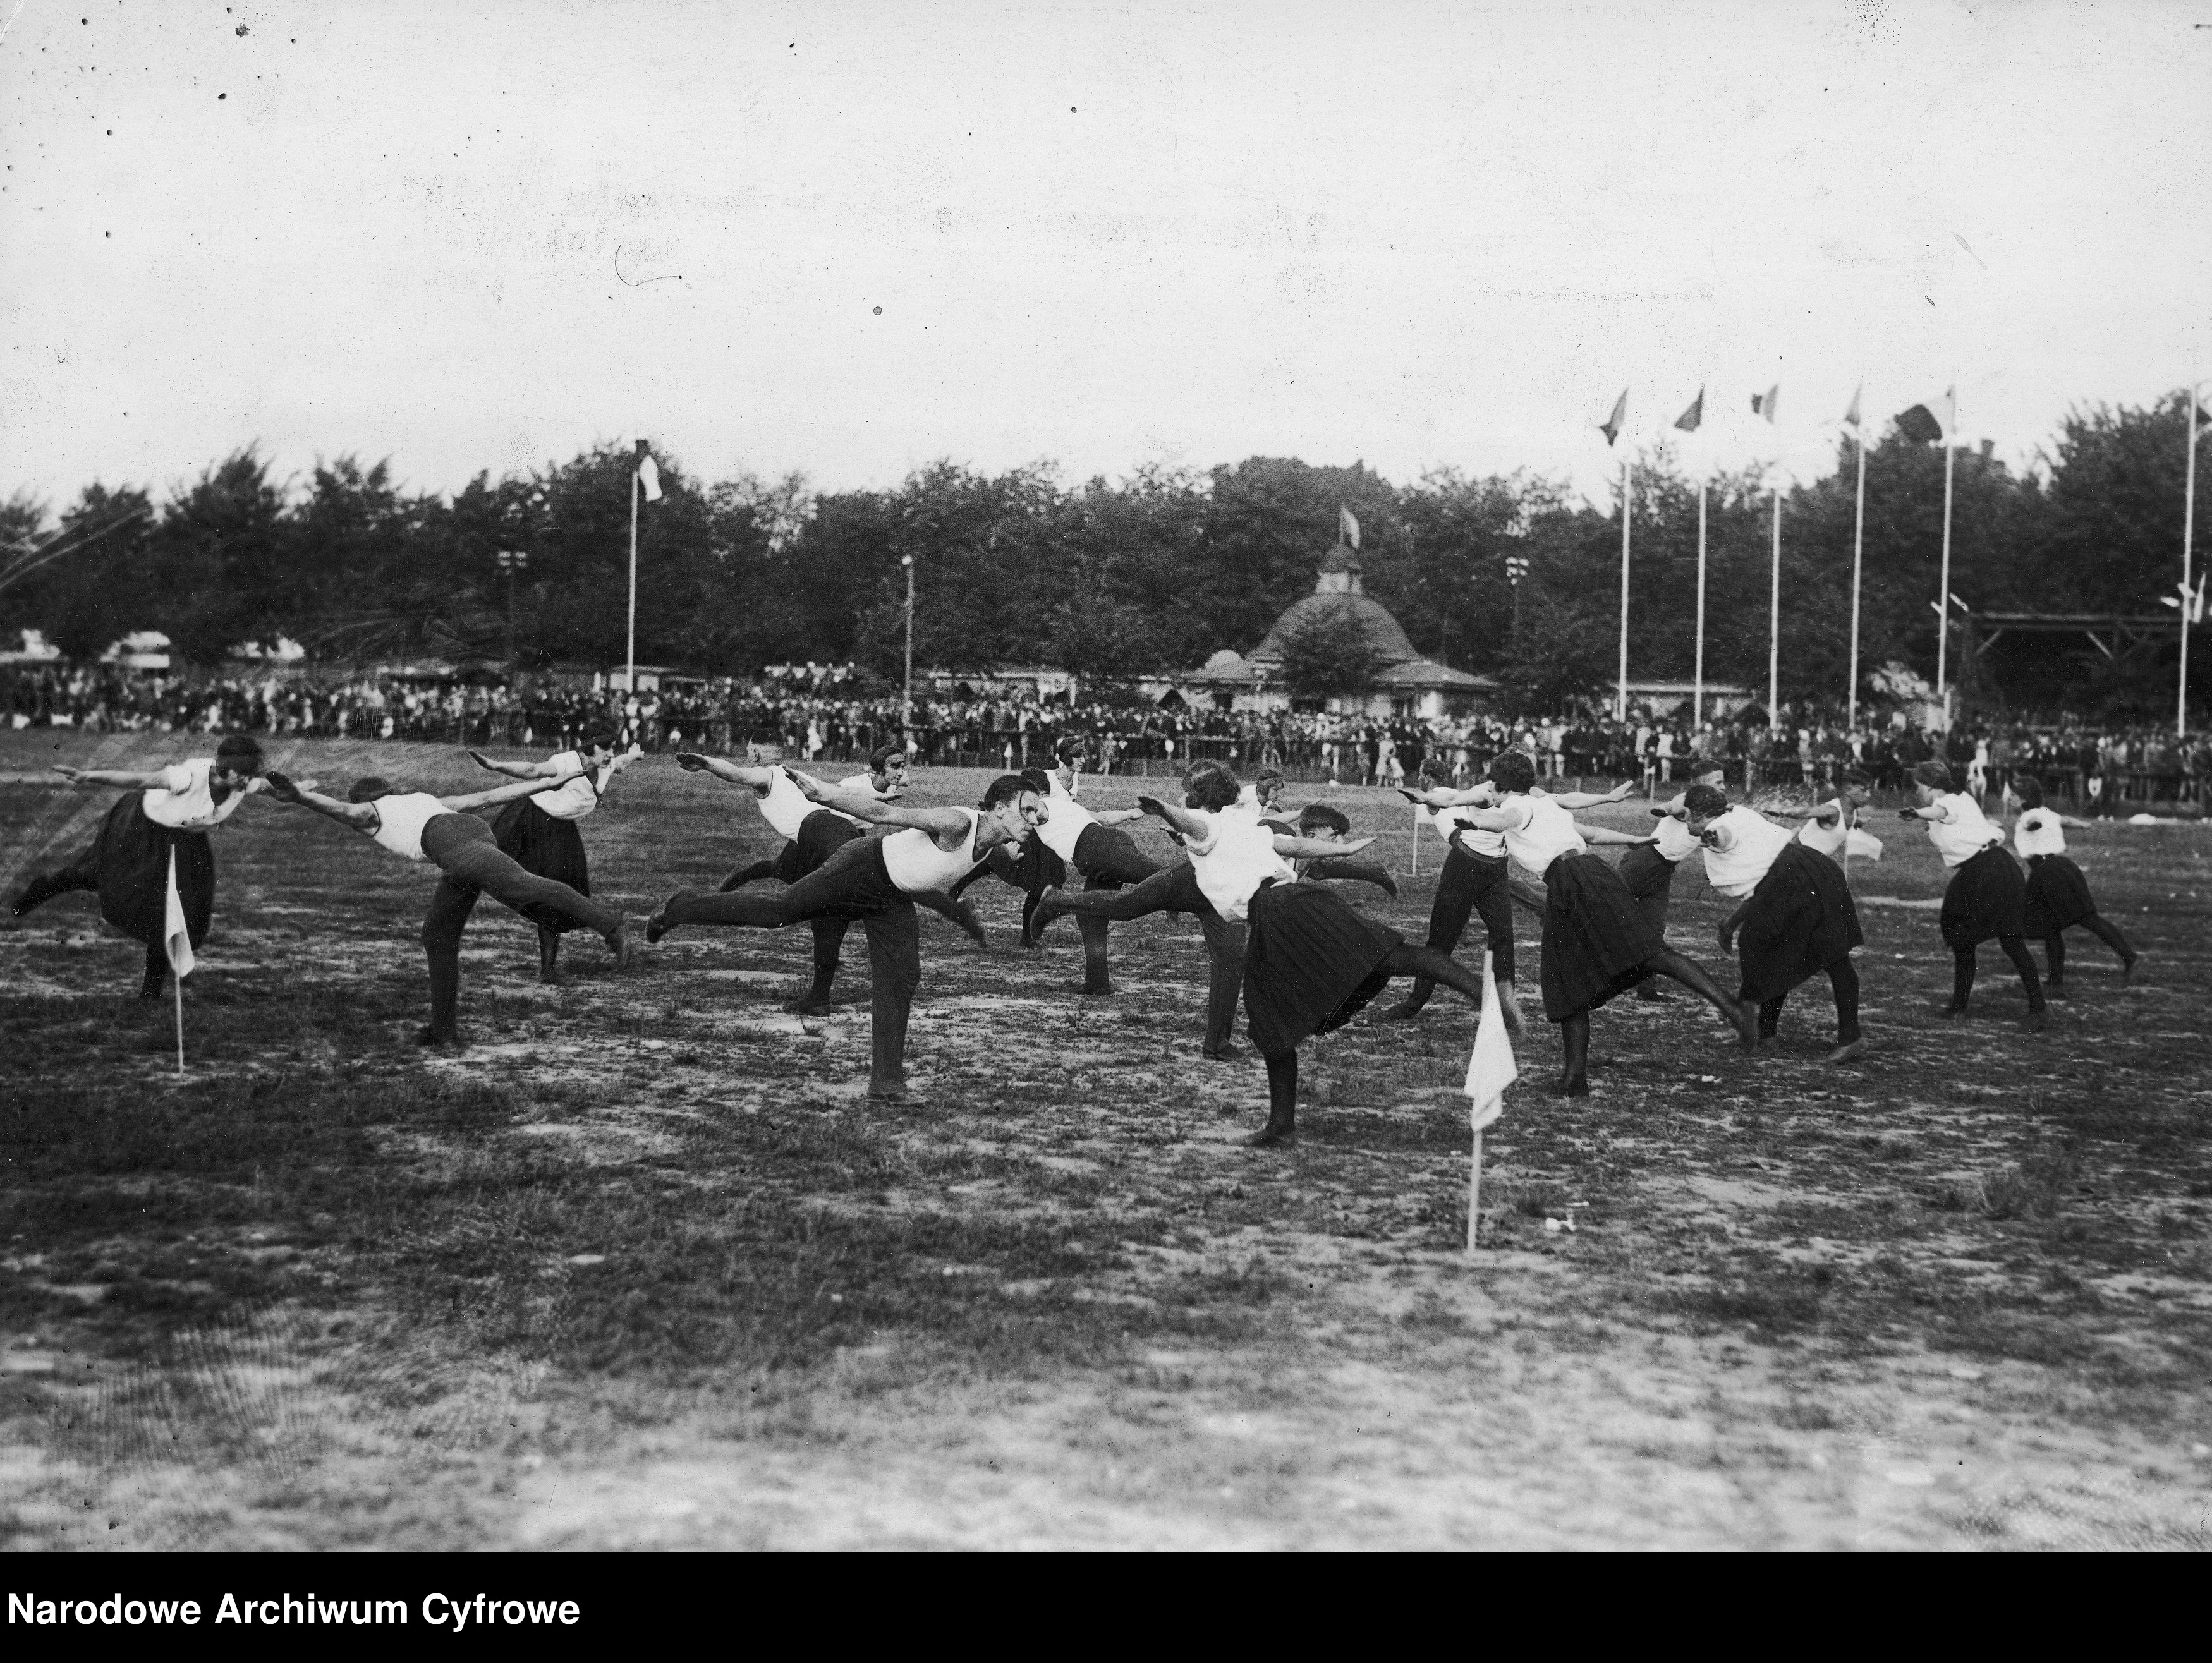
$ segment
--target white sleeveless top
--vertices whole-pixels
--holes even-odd
[[[1508,799],[1509,805],[1516,800],[1525,807],[1526,816],[1520,827],[1503,833],[1505,847],[1514,861],[1539,876],[1560,855],[1586,853],[1588,846],[1575,828],[1570,812],[1545,797],[1525,796]]]
[[[1036,828],[1035,835],[1065,862],[1073,863],[1075,857],[1075,846],[1086,827],[1097,823],[1095,816],[1061,786],[1058,770],[1047,770],[1049,785],[1047,820]]]
[[[179,829],[205,829],[219,824],[232,814],[247,794],[265,787],[261,778],[252,779],[242,790],[234,790],[219,804],[214,800],[210,783],[214,758],[196,758],[161,769],[162,786],[144,789],[140,803],[147,818],[160,825]]]
[[[930,832],[912,827],[895,831],[882,840],[882,853],[887,872],[900,890],[909,894],[945,889],[968,874],[978,861],[975,847],[981,815],[978,810],[963,808],[958,811],[968,816],[968,832],[957,850],[948,853],[939,847]]]
[[[1843,857],[1856,812],[1844,810],[1840,798],[1820,806],[1823,811],[1833,808],[1837,812],[1837,822],[1832,827],[1823,826],[1818,819],[1808,819],[1797,833],[1797,840],[1807,847],[1840,861]]]
[[[1941,795],[1935,804],[1920,811],[1923,816],[1934,811],[1945,816],[1942,819],[1923,819],[1931,841],[1948,866],[1957,867],[1993,845],[2001,845],[2004,840],[2003,831],[1989,822],[1972,797],[1963,792]]]
[[[422,844],[422,829],[432,818],[450,812],[434,794],[419,793],[389,794],[374,800],[380,824],[371,837],[379,846],[410,861],[420,862],[426,859]]]
[[[1186,841],[1200,891],[1222,918],[1231,922],[1246,920],[1250,897],[1267,880],[1293,881],[1296,872],[1273,847],[1275,833],[1259,821],[1256,810],[1241,804],[1216,812],[1190,811],[1207,828],[1205,841]]]
[[[785,769],[779,767],[770,769],[770,784],[757,802],[761,813],[777,834],[787,840],[796,839],[805,820],[812,813],[823,810],[823,806],[808,798]],[[850,816],[839,816],[856,824],[862,823]]]
[[[608,768],[580,774],[557,788],[539,792],[529,799],[553,819],[577,821],[595,810],[612,765]],[[559,771],[583,767],[581,754],[572,750],[557,754],[550,760]]]
[[[1748,807],[1735,806],[1709,823],[1708,835],[1717,835],[1719,847],[1703,846],[1706,877],[1711,886],[1723,895],[1736,897],[1750,895],[1782,852],[1796,839],[1792,834]]]
[[[1469,825],[1470,806],[1439,808],[1432,812],[1431,822],[1440,839],[1449,845],[1456,845],[1473,855],[1491,859],[1503,858],[1506,851],[1504,834]]]
[[[2014,846],[2022,859],[2064,854],[2067,847],[2063,824],[2058,816],[2045,806],[2024,811],[2014,824]]]
[[[1689,831],[1682,808],[1682,798],[1679,796],[1666,806],[1667,812],[1658,816],[1654,825],[1657,841],[1654,850],[1660,857],[1675,864],[1700,851],[1702,845]]]

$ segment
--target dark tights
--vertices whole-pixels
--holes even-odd
[[[1837,1015],[1837,1044],[1847,1044],[1862,1037],[1858,1019],[1860,984],[1854,963],[1846,956],[1827,966]],[[1759,1030],[1761,1040],[1774,1036],[1787,995],[1784,993],[1763,1003],[1759,1005]]]
[[[2100,915],[2094,913],[2079,920],[2080,926],[2090,931],[2113,950],[2125,966],[2132,962],[2136,956],[2119,930]],[[2062,932],[2054,931],[2044,938],[2049,969],[2048,980],[2051,986],[2057,987],[2062,984],[2064,974],[2065,951]]]
[[[2041,981],[2022,936],[1998,937],[1999,945],[2014,967],[2026,991],[2030,1014],[2041,1011],[2045,1004]],[[1966,1013],[1977,974],[1977,947],[1970,946],[1954,951],[1954,991],[1949,1011],[1954,1015]]]
[[[1747,1050],[1752,1047],[1755,1037],[1744,1028],[1741,1003],[1729,997],[1706,971],[1679,952],[1668,948],[1642,966],[1644,976],[1664,975],[1682,984],[1711,1003],[1732,1025],[1737,1026]],[[1589,1013],[1585,1011],[1563,1019],[1560,1024],[1565,1060],[1555,1095],[1580,1096],[1588,1094],[1587,1059],[1589,1034]]]

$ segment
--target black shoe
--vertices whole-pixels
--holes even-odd
[[[689,890],[680,889],[665,899],[647,918],[645,939],[648,944],[657,944],[672,926],[665,921],[665,911],[670,905],[690,894]]]
[[[1243,1061],[1246,1054],[1244,1049],[1231,1042],[1225,1041],[1218,1047],[1206,1047],[1202,1048],[1202,1056],[1208,1060],[1225,1063]]]

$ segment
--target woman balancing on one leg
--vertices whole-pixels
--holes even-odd
[[[1845,878],[1838,865],[1752,809],[1729,806],[1719,786],[1698,783],[1684,793],[1688,828],[1701,844],[1707,879],[1720,894],[1741,901],[1717,932],[1723,951],[1735,951],[1740,936],[1741,998],[1758,1006],[1759,1041],[1773,1039],[1787,994],[1800,983],[1824,970],[1829,978],[1837,1012],[1837,1041],[1825,1060],[1835,1065],[1860,1057],[1864,1048],[1858,1021],[1859,983],[1850,955],[1864,941]]]
[[[2003,848],[2004,833],[1988,821],[1972,797],[1952,792],[1952,776],[1947,763],[1932,760],[1917,765],[1911,772],[1919,807],[1901,810],[1901,817],[1926,822],[1929,838],[1951,872],[1940,913],[1942,938],[1954,956],[1954,992],[1945,1016],[1956,1018],[1966,1013],[1976,974],[1978,945],[1994,936],[2018,973],[2027,998],[2027,1029],[2041,1032],[2048,1022],[2040,981],[2024,941],[2026,889],[2019,867]]]
[[[471,810],[505,804],[525,797],[560,788],[574,774],[532,779],[480,792],[442,796],[398,792],[381,777],[357,779],[344,802],[331,798],[275,773],[267,775],[267,790],[277,801],[309,807],[368,836],[380,847],[408,861],[434,864],[442,873],[421,932],[428,962],[432,1016],[416,1038],[424,1045],[455,1044],[459,978],[459,950],[464,931],[481,893],[485,892],[527,918],[532,907],[549,909],[600,934],[623,968],[635,962],[635,947],[621,915],[560,882],[531,873],[498,847],[490,827]]]
[[[1499,807],[1470,809],[1469,822],[1478,828],[1503,834],[1509,856],[1526,870],[1541,874],[1546,890],[1540,975],[1547,1017],[1560,1026],[1565,1060],[1557,1095],[1586,1096],[1589,1012],[1651,974],[1666,974],[1701,995],[1736,1029],[1747,1052],[1756,1049],[1756,1010],[1729,997],[1707,972],[1668,947],[1610,864],[1589,853],[1584,833],[1555,799],[1530,795],[1535,774],[1527,755],[1509,750],[1492,760],[1490,780],[1505,797]]]
[[[2049,970],[2045,989],[2052,997],[2063,997],[2065,959],[2063,930],[2076,926],[2088,929],[2113,950],[2121,961],[2123,986],[2130,980],[2138,957],[2118,928],[2100,915],[2082,872],[2065,852],[2064,825],[2088,828],[2090,822],[2063,816],[2045,805],[2041,782],[2031,777],[2018,781],[2015,789],[2024,809],[2013,830],[2015,847],[2027,865],[2023,915],[2026,934],[2044,940]]]
[[[1483,996],[1481,979],[1440,952],[1405,944],[1401,937],[1356,913],[1332,888],[1297,879],[1285,858],[1327,859],[1358,852],[1368,840],[1352,844],[1281,836],[1237,806],[1240,786],[1225,766],[1208,762],[1191,769],[1181,808],[1146,796],[1139,804],[1182,835],[1199,883],[1219,915],[1247,925],[1243,990],[1251,1041],[1266,1062],[1271,1101],[1267,1126],[1248,1141],[1258,1147],[1294,1143],[1297,1047],[1308,1035],[1333,1030],[1362,1010],[1394,976],[1423,975],[1448,983],[1479,1005]],[[1088,897],[1068,897],[1071,907]]]
[[[510,802],[491,822],[495,845],[529,873],[563,883],[586,897],[591,894],[588,865],[576,822],[596,810],[614,776],[643,756],[636,745],[617,755],[611,730],[594,729],[585,733],[576,750],[560,752],[543,762],[500,762],[473,749],[467,754],[483,768],[520,780],[563,780],[556,787]],[[556,910],[538,907],[526,913],[538,926],[541,982],[558,985],[557,958],[562,935],[576,926],[575,920]]]
[[[149,772],[57,768],[56,771],[75,784],[124,788],[131,792],[111,806],[91,844],[59,871],[33,878],[10,902],[10,912],[19,918],[55,895],[82,889],[97,892],[103,918],[145,945],[142,998],[158,998],[164,992],[169,967],[163,943],[170,854],[174,852],[178,888],[191,945],[203,946],[211,922],[215,868],[208,832],[226,820],[248,796],[264,789],[263,753],[258,743],[245,735],[223,737],[212,758],[196,758]]]
[[[1670,901],[1672,881],[1680,862],[1698,853],[1698,843],[1688,829],[1683,795],[1679,793],[1673,800],[1650,809],[1655,822],[1656,841],[1644,842],[1628,851],[1620,861],[1620,875],[1663,938]],[[1635,997],[1644,1001],[1663,1001],[1665,997],[1656,979],[1647,977],[1635,989]],[[1701,771],[1691,783],[1721,788],[1726,774],[1717,764]]]
[[[675,760],[688,772],[707,772],[729,783],[748,786],[755,792],[762,816],[787,841],[775,856],[738,870],[723,880],[717,893],[728,893],[765,877],[793,885],[820,868],[840,849],[865,834],[864,823],[854,816],[822,807],[800,786],[807,777],[781,766],[747,767],[695,753],[679,753]],[[793,1007],[801,1012],[827,1011],[850,917],[823,914],[811,920],[813,945],[812,980],[808,991]],[[872,774],[845,781],[839,790],[885,802],[904,792],[905,753],[885,748],[876,752]],[[971,909],[932,894],[915,898],[944,914],[981,941],[983,936]],[[648,926],[648,941],[659,939]]]
[[[1042,799],[1019,774],[994,780],[979,809],[909,810],[849,792],[836,793],[801,774],[795,777],[811,799],[876,824],[896,828],[887,836],[854,839],[839,848],[820,866],[778,894],[678,890],[648,920],[647,939],[657,941],[671,928],[702,924],[773,929],[825,917],[862,921],[869,945],[872,977],[872,1060],[869,1097],[878,1102],[910,1102],[902,1065],[911,1000],[920,981],[919,932],[915,901],[938,894],[974,866],[983,852],[1021,839],[1047,813]]]
[[[1422,788],[1401,792],[1408,800],[1432,809],[1432,823],[1448,850],[1432,902],[1426,945],[1447,955],[1455,951],[1472,913],[1482,920],[1493,976],[1500,991],[1501,1013],[1514,1033],[1521,1030],[1522,1017],[1512,986],[1516,966],[1513,905],[1516,899],[1540,918],[1546,907],[1543,895],[1510,874],[1504,835],[1475,826],[1467,810],[1495,807],[1499,798],[1486,782],[1465,790],[1453,790],[1424,762]],[[1622,800],[1633,787],[1625,782],[1609,793],[1530,793],[1570,810]],[[1417,977],[1405,999],[1382,1014],[1382,1021],[1408,1021],[1419,1017],[1433,992],[1434,983]],[[1644,841],[1594,829],[1589,835],[1599,841],[1615,838],[1643,847]]]
[[[1085,892],[1112,891],[1140,883],[1160,871],[1160,864],[1144,854],[1121,825],[1144,817],[1140,810],[1092,810],[1079,802],[1068,786],[1080,786],[1071,763],[1082,742],[1070,737],[1059,742],[1059,768],[1045,771],[1047,812],[1029,835],[1055,856],[1065,871],[1081,874]],[[1078,923],[1085,955],[1085,980],[1080,991],[1086,995],[1108,995],[1113,992],[1109,968],[1109,924],[1107,920],[1079,914]],[[1024,907],[1035,939],[1041,939],[1041,927],[1032,922],[1042,892]]]
[[[1349,838],[1349,822],[1340,811],[1327,804],[1310,804],[1292,820],[1280,801],[1285,782],[1279,770],[1272,767],[1261,769],[1249,792],[1258,809],[1261,821],[1279,835],[1342,840]],[[1336,857],[1299,863],[1299,876],[1311,881],[1359,882],[1371,884],[1395,899],[1400,889],[1393,874],[1382,865]],[[1340,831],[1316,832],[1315,827],[1331,828],[1342,822]]]

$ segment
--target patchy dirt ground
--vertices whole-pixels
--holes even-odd
[[[1870,1057],[1828,1071],[1824,990],[1794,1000],[1778,1051],[1747,1060],[1693,999],[1613,1004],[1597,1018],[1590,1099],[1547,1098],[1553,1035],[1537,1031],[1488,1154],[1484,1250],[1467,1257],[1464,1070],[1473,1013],[1445,994],[1414,1027],[1354,1026],[1307,1051],[1298,1150],[1260,1154],[1236,1144],[1265,1113],[1261,1069],[1200,1061],[1204,968],[1194,931],[1170,918],[1116,930],[1115,997],[1084,998],[1073,929],[1018,951],[1012,890],[982,884],[988,952],[927,914],[912,1071],[927,1106],[888,1116],[865,1105],[866,962],[855,936],[830,1017],[787,1015],[809,954],[805,932],[679,932],[629,977],[572,937],[568,986],[538,986],[530,931],[495,906],[479,909],[465,963],[465,1053],[428,1058],[409,1042],[424,1008],[417,926],[432,882],[327,821],[251,803],[219,836],[216,931],[186,992],[190,1069],[174,1077],[169,1010],[136,1000],[138,955],[76,896],[0,927],[0,1532],[14,1547],[991,1546],[2172,1547],[2212,1546],[2212,831],[2105,828],[2075,839],[2103,906],[2146,954],[2134,986],[2088,938],[2070,941],[2071,996],[2037,1039],[1992,949],[1971,1018],[1947,1023],[1933,855],[1893,822],[1884,862],[1858,868]],[[771,846],[749,797],[653,760],[584,828],[599,890],[636,913]],[[180,746],[33,732],[0,737],[0,881],[88,838],[112,794],[47,785],[47,761],[146,767]],[[311,743],[285,766],[337,782],[369,769],[446,791],[488,782],[458,752]],[[1414,880],[1398,799],[1353,789],[1321,792],[1378,830],[1405,893],[1358,902],[1418,935],[1436,866]],[[1674,941],[1710,964],[1719,908],[1686,871],[1677,882]],[[982,776],[930,771],[921,800],[972,800]]]

